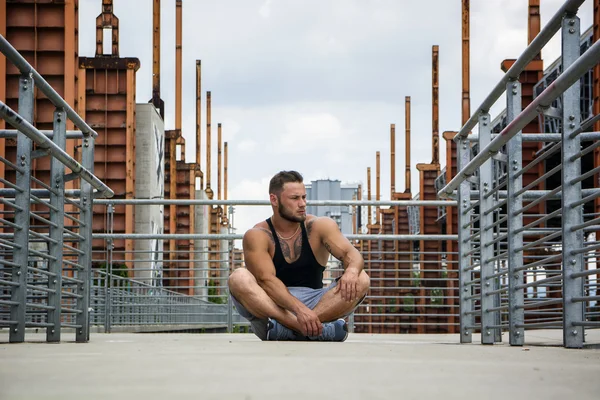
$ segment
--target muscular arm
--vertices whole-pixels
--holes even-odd
[[[319,218],[319,229],[321,242],[326,249],[335,257],[343,262],[344,268],[344,272],[337,285],[336,292],[341,292],[341,297],[346,301],[350,302],[356,300],[358,295],[358,283],[359,277],[364,266],[364,261],[358,250],[343,236],[334,220],[327,218]]]
[[[356,272],[357,275],[363,270],[364,264],[364,260],[360,253],[346,238],[340,231],[335,221],[329,218],[319,218],[321,241],[326,249],[336,258],[343,262],[345,271],[349,271]]]
[[[245,262],[248,269],[255,277],[259,285],[276,304],[296,314],[302,307],[306,308],[300,301],[290,294],[286,287],[281,280],[276,277],[276,271],[272,260],[268,251],[269,239],[267,235],[259,229],[254,228],[246,232],[243,239],[243,247]]]

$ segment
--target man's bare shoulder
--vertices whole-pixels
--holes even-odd
[[[337,224],[332,218],[326,217],[320,217],[312,215],[307,215],[306,219],[305,224],[308,229],[312,231],[317,230],[327,230],[337,228]]]
[[[247,231],[244,235],[243,242],[244,247],[252,246],[253,247],[258,245],[265,244],[269,245],[273,241],[273,237],[271,232],[267,225],[264,221],[257,224],[252,228]]]

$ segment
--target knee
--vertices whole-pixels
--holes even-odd
[[[370,287],[370,279],[367,273],[364,270],[360,272],[358,283],[358,288],[361,293],[366,294],[368,291]]]
[[[228,285],[231,291],[238,292],[245,287],[249,287],[251,282],[255,280],[254,276],[245,268],[239,268],[232,273],[229,277],[228,281]]]

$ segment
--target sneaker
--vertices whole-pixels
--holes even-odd
[[[295,332],[281,324],[276,321],[276,320],[269,318],[267,325],[267,341],[282,341],[297,340]]]
[[[346,340],[348,336],[348,330],[346,322],[344,319],[339,319],[332,322],[322,324],[323,328],[321,335],[309,338],[310,340],[321,341],[327,341],[342,342]]]

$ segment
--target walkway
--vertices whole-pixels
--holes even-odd
[[[504,345],[484,346],[479,344],[459,345],[457,335],[378,335],[352,334],[346,343],[261,342],[248,334],[93,334],[90,343],[78,345],[70,335],[64,335],[62,344],[35,343],[45,339],[44,335],[28,334],[25,344],[9,344],[7,330],[0,330],[0,399],[139,399],[300,399],[462,399],[561,399],[598,399],[600,391],[600,349],[570,350],[555,346],[562,342],[561,331],[529,331],[526,338],[529,345],[523,348]],[[600,329],[588,333],[589,343],[600,343]]]

